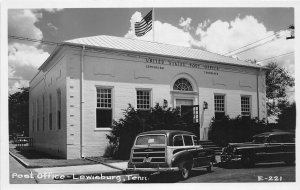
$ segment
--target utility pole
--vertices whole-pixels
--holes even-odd
[[[293,39],[295,38],[294,31],[295,28],[294,25],[290,25],[288,29],[291,31],[291,36],[285,38],[288,39],[286,40]]]

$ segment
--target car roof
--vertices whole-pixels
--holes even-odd
[[[256,137],[268,136],[275,135],[292,135],[295,133],[283,131],[274,131],[272,132],[267,132],[255,135],[253,136]]]
[[[160,134],[171,135],[171,136],[179,134],[194,135],[195,135],[194,133],[186,131],[180,130],[152,130],[154,131],[149,131],[141,133],[138,135],[154,134]]]

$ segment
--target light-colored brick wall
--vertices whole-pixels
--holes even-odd
[[[265,72],[261,71],[258,76],[258,82],[257,79],[257,70],[249,68],[242,68],[219,64],[219,68],[216,75],[205,74],[205,70],[192,68],[166,65],[159,65],[145,61],[145,56],[130,56],[104,52],[92,52],[89,50],[84,52],[83,111],[83,126],[82,130],[83,150],[83,156],[93,156],[102,155],[108,142],[106,136],[110,131],[110,129],[96,129],[96,86],[103,86],[111,87],[113,90],[113,119],[117,120],[123,116],[123,109],[127,108],[129,102],[136,108],[136,89],[151,89],[152,107],[157,103],[163,104],[163,98],[168,101],[170,106],[175,106],[176,102],[176,98],[189,98],[193,99],[193,103],[200,106],[200,121],[201,125],[200,136],[201,140],[207,140],[207,133],[211,119],[214,115],[214,93],[225,94],[226,104],[226,112],[231,118],[241,114],[241,110],[240,99],[241,95],[247,95],[251,97],[251,116],[255,118],[258,114],[257,107],[259,104],[259,114],[261,119],[266,117]],[[62,157],[71,158],[80,158],[80,61],[81,51],[70,49],[63,49],[44,67],[30,83],[30,107],[29,111],[30,119],[30,136],[34,138],[34,146],[39,150]],[[172,90],[174,82],[181,77],[187,78],[193,84],[194,92],[190,94],[178,93]],[[57,130],[56,109],[56,103],[57,89],[61,89],[62,103],[62,129]],[[49,130],[49,122],[48,118],[49,110],[49,94],[52,94],[53,129]],[[45,130],[42,129],[42,96],[45,95]],[[39,132],[36,128],[37,116],[37,110],[33,116],[33,104],[35,107],[38,99],[39,101],[39,124]],[[208,109],[203,111],[202,107],[205,100],[208,104]],[[35,118],[35,129],[32,131],[32,119]],[[257,82],[259,92],[259,103],[257,103]],[[157,57],[160,59],[170,59],[166,58]]]
[[[208,130],[209,124],[214,114],[214,93],[226,94],[226,112],[231,118],[241,114],[240,101],[241,95],[247,95],[251,96],[251,113],[253,117],[257,117],[257,103],[256,70],[245,68],[232,72],[226,71],[219,71],[217,76],[206,75],[200,70],[189,68],[170,66],[163,66],[163,69],[149,69],[146,65],[154,65],[143,61],[134,57],[96,52],[85,51],[84,56],[83,107],[83,129],[82,140],[83,156],[98,156],[103,154],[108,142],[106,136],[111,130],[106,128],[102,129],[96,129],[96,87],[107,87],[112,88],[113,110],[113,119],[117,120],[123,116],[123,109],[127,108],[130,102],[136,108],[136,89],[144,88],[151,89],[152,97],[152,107],[157,101],[161,106],[164,98],[168,101],[170,106],[174,106],[175,102],[176,96],[189,98],[193,96],[194,104],[200,104],[200,119],[201,125],[200,138],[207,141],[207,135],[203,132]],[[66,116],[68,129],[67,134],[67,150],[68,158],[75,158],[80,157],[80,55],[80,51],[71,50],[67,52],[67,105],[67,112]],[[176,79],[182,76],[188,78],[195,88],[195,92],[191,95],[172,93],[172,86]],[[204,101],[208,102],[208,109],[203,111],[202,107]],[[263,104],[263,90],[261,87],[261,104]],[[259,77],[259,84],[263,80]]]
[[[30,101],[29,117],[30,115],[29,124],[29,136],[33,138],[33,147],[39,151],[48,153],[59,157],[66,158],[67,154],[66,147],[66,130],[67,132],[66,123],[66,82],[66,64],[64,56],[60,55],[53,59],[52,63],[48,65],[45,69],[41,70],[38,74],[30,83]],[[58,107],[57,102],[57,92],[59,89],[61,92],[61,129],[58,129],[57,110]],[[50,129],[49,124],[50,102],[49,98],[50,94],[52,97],[52,130]],[[35,105],[38,100],[39,102],[39,109],[33,115],[33,102]],[[38,117],[39,119],[39,131],[37,128]],[[44,117],[44,127],[43,124],[43,115]],[[34,118],[34,127],[32,121]],[[43,104],[43,96],[44,98],[44,107]]]

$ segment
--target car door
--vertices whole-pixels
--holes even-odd
[[[273,135],[268,138],[268,143],[266,147],[267,153],[267,155],[265,157],[266,161],[281,161],[283,158],[285,153],[284,152],[284,146],[282,138],[282,135]]]
[[[284,156],[282,160],[285,161],[291,161],[289,160],[294,161],[295,159],[295,135],[293,134],[286,134],[288,135],[283,135],[282,140],[283,138],[283,146],[284,152]]]
[[[190,151],[194,152],[192,153],[194,162],[194,167],[197,167],[206,166],[210,164],[210,159],[207,154],[207,151],[198,145],[197,141],[197,137],[193,136],[190,136],[190,137],[192,140],[195,147],[195,148]]]

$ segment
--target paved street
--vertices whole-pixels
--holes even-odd
[[[23,167],[23,166],[10,156],[10,182],[15,184],[32,183],[48,184],[49,183],[65,183],[69,184],[78,183],[178,183],[195,183],[200,182],[204,183],[231,182],[272,182],[276,181],[289,182],[295,182],[295,166],[288,166],[283,163],[258,164],[253,168],[238,168],[234,169],[214,167],[211,173],[206,172],[206,170],[193,170],[190,178],[184,181],[180,181],[175,175],[153,175],[151,179],[142,178],[138,175],[130,175],[108,176],[103,176],[100,174],[94,178],[88,175],[86,176],[77,176],[73,179],[63,180],[53,180],[52,178],[42,179],[37,179],[33,172],[34,178],[31,178],[31,171]],[[18,174],[18,177],[15,175]]]

